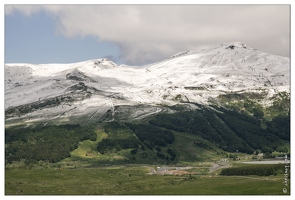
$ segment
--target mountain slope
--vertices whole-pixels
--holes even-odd
[[[118,65],[107,59],[100,59],[70,64],[46,64],[42,65],[24,64],[5,64],[5,107],[6,125],[12,125],[21,123],[32,124],[36,122],[49,123],[78,123],[82,125],[104,121],[136,119],[143,119],[151,115],[167,110],[164,105],[173,105],[188,102],[192,102],[207,105],[220,100],[221,95],[253,93],[261,95],[259,102],[263,105],[271,106],[277,100],[276,96],[283,92],[290,93],[290,59],[283,57],[262,52],[252,48],[240,42],[227,43],[198,52],[194,51],[181,52],[163,61],[141,67],[132,67]]]

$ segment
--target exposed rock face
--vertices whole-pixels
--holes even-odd
[[[119,118],[129,117],[140,118],[166,110],[163,106],[189,102],[193,103],[208,104],[221,98],[226,94],[257,94],[262,104],[269,105],[276,99],[276,95],[282,92],[286,95],[290,95],[290,58],[273,55],[256,50],[241,42],[235,42],[224,44],[197,52],[192,50],[179,53],[163,61],[145,66],[133,67],[117,65],[107,59],[100,59],[70,64],[50,64],[44,65],[22,64],[5,64],[5,104],[6,124],[12,124],[20,122],[31,123],[42,121],[68,122],[72,120],[82,124],[91,121],[112,120],[116,115],[117,109]],[[131,115],[122,117],[122,110]],[[249,98],[256,98],[255,95]]]

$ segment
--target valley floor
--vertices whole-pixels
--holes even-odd
[[[92,168],[64,169],[53,168],[49,169],[5,169],[5,195],[290,195],[290,187],[283,184],[285,178],[282,174],[274,176],[222,176],[210,174],[202,175],[191,174],[169,175],[148,174],[153,167],[134,165],[132,166],[119,166]],[[287,189],[287,193],[282,192],[285,187]]]

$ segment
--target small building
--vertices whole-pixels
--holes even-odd
[[[264,154],[263,153],[259,153],[257,156],[257,158],[263,158]]]

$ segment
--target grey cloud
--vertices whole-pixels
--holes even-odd
[[[246,43],[250,46],[266,52],[277,54],[285,56],[289,56],[290,46],[290,6],[286,5],[48,5],[36,7],[5,7],[5,13],[10,14],[17,10],[21,11],[27,14],[43,10],[55,16],[57,24],[57,31],[67,37],[85,36],[90,35],[97,37],[99,40],[112,42],[119,46],[121,51],[121,59],[128,64],[138,65],[157,61],[168,57],[178,52],[227,42],[240,41]]]
[[[114,62],[117,62],[118,60],[118,58],[113,55],[106,55],[102,57],[105,58],[106,58]]]

